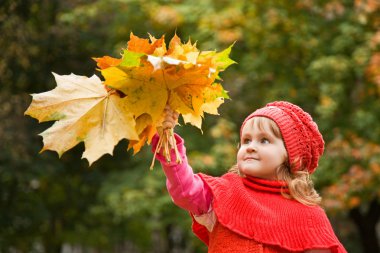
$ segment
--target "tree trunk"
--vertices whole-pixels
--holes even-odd
[[[376,225],[379,220],[380,216],[380,205],[376,197],[370,204],[367,212],[362,212],[359,207],[354,208],[349,211],[350,218],[353,220],[360,234],[361,243],[364,253],[376,253],[380,252],[380,247],[376,231]]]
[[[188,248],[184,235],[184,231],[178,226],[174,224],[168,224],[166,227],[166,231],[168,242],[169,253],[183,253],[188,252],[187,248]]]
[[[62,253],[63,243],[61,239],[58,234],[61,232],[61,224],[62,222],[58,219],[52,217],[49,222],[49,229],[43,236],[43,240],[44,252],[53,253]]]
[[[60,243],[55,242],[55,240],[51,239],[46,239],[44,245],[45,252],[54,253],[61,253],[62,251],[62,244]]]

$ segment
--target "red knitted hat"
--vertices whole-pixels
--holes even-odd
[[[296,171],[301,169],[303,167],[307,169],[311,174],[315,171],[318,165],[318,161],[324,150],[324,141],[316,123],[315,123],[310,115],[299,107],[291,103],[282,101],[276,101],[268,104],[264,107],[255,111],[245,119],[241,127],[240,134],[241,134],[242,129],[246,122],[253,117],[257,116],[266,117],[274,121],[278,126],[281,132],[288,155],[289,163],[295,167],[291,168]]]

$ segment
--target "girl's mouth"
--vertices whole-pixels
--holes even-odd
[[[260,159],[252,157],[248,157],[243,160],[248,161],[254,161],[255,160],[256,161]]]

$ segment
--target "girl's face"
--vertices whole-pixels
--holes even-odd
[[[279,130],[276,124],[270,119],[262,117],[253,117],[247,121],[242,130],[241,139],[241,145],[237,155],[237,164],[240,172],[247,175],[272,180],[277,180],[277,169],[287,160],[287,153]]]

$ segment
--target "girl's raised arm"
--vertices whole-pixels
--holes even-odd
[[[194,174],[192,169],[187,160],[186,151],[184,144],[184,141],[179,135],[175,134],[176,145],[182,160],[182,163],[177,164],[175,152],[173,148],[170,151],[171,161],[167,163],[165,156],[158,150],[156,157],[160,162],[167,178],[166,185],[174,203],[180,207],[196,215],[200,215],[208,212],[211,205],[212,197],[211,191],[208,187],[198,175]],[[163,123],[163,128],[174,128],[175,125],[178,119],[178,113],[172,111],[168,105],[165,109],[165,115]],[[155,152],[159,138],[157,134],[153,137],[152,144],[152,151]]]

